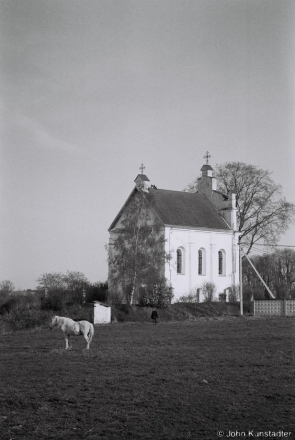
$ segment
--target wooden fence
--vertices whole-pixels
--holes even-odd
[[[254,315],[257,316],[295,316],[295,299],[283,299],[279,300],[254,300]]]

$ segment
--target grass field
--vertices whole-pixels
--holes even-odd
[[[279,319],[255,319],[245,318],[202,319],[191,322],[160,323],[156,327],[149,323],[113,324],[95,327],[95,335],[90,351],[83,351],[86,342],[81,337],[73,339],[73,350],[65,352],[63,336],[59,329],[16,333],[2,336],[0,345],[1,353],[1,383],[0,387],[1,415],[0,423],[1,439],[26,439],[31,440],[54,439],[108,439],[112,440],[137,439],[204,439],[213,440],[222,437],[217,431],[224,431],[224,438],[253,438],[261,432],[293,432],[284,438],[295,438],[294,400],[294,364],[295,320],[291,318]]]

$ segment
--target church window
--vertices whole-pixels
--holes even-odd
[[[218,274],[221,275],[225,275],[225,252],[222,250],[221,249],[218,253]]]
[[[182,249],[178,248],[177,251],[177,273],[179,274],[183,274],[184,272],[184,266],[183,261],[184,251]]]
[[[206,274],[205,267],[206,260],[205,255],[206,257],[205,249],[199,249],[198,254],[198,275],[204,275]]]

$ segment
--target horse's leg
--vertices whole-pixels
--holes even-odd
[[[65,349],[68,349],[69,347],[68,339],[68,335],[65,334],[65,339],[66,345]]]
[[[83,334],[85,341],[86,339],[87,344],[86,349],[89,349],[89,340],[88,336],[86,332],[84,332]]]
[[[88,348],[90,348],[90,344],[92,341],[94,333],[94,329],[93,326],[89,328],[88,335]]]
[[[69,344],[69,349],[72,349],[71,341],[70,336],[70,334],[66,335],[68,336]]]

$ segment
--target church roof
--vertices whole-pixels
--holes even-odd
[[[201,171],[208,170],[213,170],[213,168],[208,164],[204,165],[203,165],[201,169]]]
[[[164,224],[173,226],[224,230],[230,230],[229,226],[208,198],[204,194],[149,188],[148,192],[150,201],[152,208]],[[111,225],[109,229],[110,230],[114,228],[122,213],[131,197],[136,193],[136,190],[134,189]]]
[[[142,181],[150,181],[146,175],[144,174],[138,174],[135,180],[134,179],[134,183],[139,177]]]
[[[229,230],[230,228],[214,206],[207,197],[203,194],[194,193],[179,191],[156,189],[149,189],[149,193],[151,197],[151,203],[154,210],[158,215],[164,224],[171,225],[198,228],[218,229]]]

